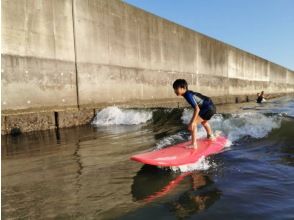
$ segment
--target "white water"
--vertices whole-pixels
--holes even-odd
[[[247,136],[253,138],[262,138],[267,136],[272,130],[281,127],[281,119],[278,115],[274,116],[266,116],[263,114],[255,112],[243,112],[245,113],[233,114],[228,118],[224,118],[221,114],[214,115],[210,122],[211,126],[214,131],[220,132],[227,136],[229,140],[225,147],[228,147],[234,142],[242,138]],[[193,170],[206,170],[212,166],[213,166],[206,158],[202,158],[195,163],[191,164],[184,165],[176,167],[170,167],[174,171],[178,171],[185,172]],[[159,148],[178,142],[182,136],[181,131],[179,133],[166,137],[159,141],[156,147]],[[184,109],[181,119],[184,124],[188,124],[193,114],[192,110]],[[198,132],[198,138],[202,138],[206,136],[206,132],[200,124]]]
[[[182,132],[178,132],[178,133],[168,136],[162,139],[155,145],[155,149],[160,149],[166,146],[168,146],[176,143],[177,142],[186,141],[184,137],[184,133]]]
[[[217,114],[213,116],[211,120],[209,121],[213,130],[217,130],[222,131],[222,133],[226,135],[231,142],[237,141],[237,140],[247,136],[254,138],[262,138],[267,136],[272,130],[280,127],[281,123],[281,119],[278,115],[274,116],[265,116],[264,114],[256,112],[243,112],[245,113],[233,114],[228,118],[224,118],[221,114]],[[185,109],[181,118],[184,124],[188,124],[192,116],[193,112],[190,110]],[[205,135],[205,130],[200,125],[199,137]]]
[[[186,172],[194,170],[207,170],[216,164],[213,164],[215,163],[209,161],[207,158],[203,157],[201,157],[197,162],[189,164],[182,165],[180,166],[176,166],[170,167],[171,170],[176,172],[180,171],[181,172]]]
[[[259,138],[266,137],[272,130],[280,127],[281,123],[281,117],[277,115],[273,116],[269,116],[256,112],[242,112],[244,113],[233,114],[228,117],[227,118],[220,114],[214,115],[210,121],[210,123],[214,131],[219,131],[228,137],[229,141],[225,147],[229,147],[234,142],[244,137]],[[117,107],[107,107],[96,114],[92,124],[96,126],[115,125],[135,125],[147,122],[152,119],[152,110],[146,110],[121,109]],[[155,149],[159,149],[163,147],[187,140],[187,131],[182,131],[163,138],[156,144]],[[179,167],[172,167],[172,170],[179,170],[183,172],[194,170],[205,170],[212,166],[206,158],[202,158],[193,164],[184,165]],[[188,124],[193,114],[192,110],[188,109],[184,109],[181,119],[184,124]],[[202,138],[206,136],[206,132],[200,124],[198,132],[198,138]]]
[[[93,121],[92,120],[92,124],[97,126],[114,125],[135,125],[143,123],[145,123],[152,118],[152,111],[141,110],[125,109],[121,109],[117,107],[113,106],[102,109],[100,112],[99,111],[96,115]]]

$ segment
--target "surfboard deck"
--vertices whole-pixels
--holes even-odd
[[[167,167],[173,166],[177,166],[194,163],[198,160],[203,156],[206,157],[213,154],[216,154],[222,151],[227,141],[227,137],[219,136],[214,140],[202,139],[197,140],[198,148],[196,149],[190,148],[186,146],[191,145],[191,141],[184,142],[158,150],[137,154],[132,156],[131,159],[138,162],[151,165]]]

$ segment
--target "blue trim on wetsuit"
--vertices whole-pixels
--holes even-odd
[[[210,98],[205,96],[200,93],[195,92],[190,90],[187,90],[183,96],[191,106],[195,109],[195,108],[197,105],[200,109],[199,115],[202,117],[202,115],[206,113],[209,109],[210,110],[213,104]]]
[[[188,90],[188,91],[185,92],[184,97],[189,104],[194,108],[198,105],[196,99],[194,97],[194,93]]]
[[[189,90],[187,90],[183,95],[184,97],[190,105],[194,108],[198,105],[200,109],[208,107],[209,104],[211,104],[210,99],[207,97],[199,93]]]

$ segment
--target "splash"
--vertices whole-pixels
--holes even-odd
[[[268,117],[260,113],[244,113],[242,114],[233,114],[232,117],[223,121],[221,129],[227,134],[229,139],[233,142],[244,137],[248,136],[252,138],[256,138],[257,139],[266,137],[270,132],[274,129],[280,128],[281,124],[281,118],[278,116],[272,116]]]
[[[193,115],[193,111],[186,108],[185,108],[182,114],[181,119],[184,124],[188,124],[190,121]]]
[[[182,165],[180,166],[176,166],[170,167],[171,170],[175,172],[187,172],[195,170],[207,170],[215,165],[214,163],[208,161],[210,160],[206,159],[208,158],[202,157],[194,163]]]
[[[185,141],[191,140],[191,135],[188,136],[188,139],[187,137],[187,133],[190,133],[188,132],[180,131],[175,134],[165,137],[158,142],[155,146],[155,150],[163,148],[170,145],[175,145],[177,143]],[[198,138],[202,138],[206,137],[206,133],[204,129],[200,129],[198,132]]]
[[[115,106],[111,106],[103,109],[97,113],[96,114],[95,118],[93,119],[92,124],[97,126],[114,125],[135,125],[143,123],[145,123],[149,120],[152,119],[152,111],[144,110],[125,109],[121,109]]]
[[[177,143],[178,142],[185,141],[184,133],[182,132],[178,132],[178,133],[168,136],[162,139],[155,145],[155,149],[160,149],[166,146],[172,145]]]
[[[219,114],[214,115],[210,121],[211,125],[214,130],[218,130],[228,137],[231,143],[232,142],[236,141],[242,138],[247,136],[253,138],[263,138],[267,136],[273,129],[278,129],[281,125],[281,117],[278,115],[271,116],[267,116],[261,113],[255,112],[245,112],[243,113],[233,114],[226,118],[223,115]],[[188,123],[192,116],[193,112],[190,110],[185,109],[181,118],[184,124]],[[199,137],[203,136],[204,129],[201,127],[201,131]]]
[[[261,113],[255,112],[243,112],[245,113],[233,114],[225,116],[218,114],[214,115],[210,121],[211,125],[215,132],[219,135],[225,135],[228,137],[228,141],[224,147],[228,148],[236,141],[244,137],[259,138],[263,138],[267,136],[272,130],[280,127],[281,123],[282,117],[278,115],[268,116]],[[170,167],[174,171],[186,172],[194,170],[206,170],[213,166],[213,164],[210,164],[207,158],[202,158],[192,164],[183,165],[178,167]],[[181,141],[179,140],[188,141],[183,138],[183,131],[164,138],[157,144],[157,148],[161,148],[167,145],[175,144],[173,143]],[[184,124],[188,124],[193,114],[191,110],[184,109],[181,119]],[[206,132],[200,124],[198,132],[198,138],[203,138],[206,136]],[[188,139],[192,139],[190,135]]]

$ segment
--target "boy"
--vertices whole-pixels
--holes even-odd
[[[207,133],[207,138],[214,140],[214,136],[211,129],[211,128],[208,122],[211,118],[216,112],[216,108],[212,101],[209,97],[205,96],[200,93],[194,92],[195,91],[188,90],[188,85],[185,79],[177,79],[173,84],[174,91],[177,96],[181,95],[185,98],[188,103],[193,107],[194,111],[193,117],[192,118],[188,126],[188,130],[192,131],[191,132],[192,138],[192,143],[191,147],[196,148],[197,148],[197,140],[196,142],[197,134],[197,124],[200,123],[203,125]]]

